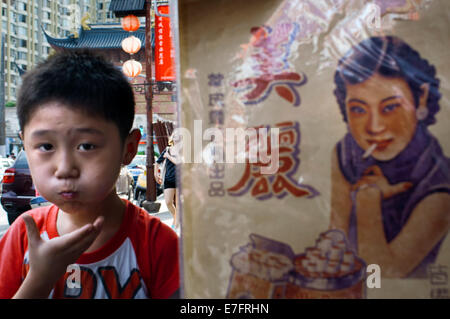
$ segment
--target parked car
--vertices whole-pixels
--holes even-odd
[[[18,155],[12,166],[6,169],[2,181],[1,205],[7,214],[9,224],[12,224],[17,217],[24,212],[31,209],[30,200],[35,197],[35,191],[28,164],[25,151],[21,151]]]
[[[146,156],[144,155],[136,155],[132,161],[128,166],[127,164],[127,168],[129,172],[133,178],[134,182],[134,185],[136,185],[137,181],[139,175],[144,172],[146,165]]]
[[[134,192],[134,199],[136,200],[136,204],[142,208],[142,204],[145,199],[146,192],[147,186],[147,170],[145,169],[138,177]],[[163,193],[163,186],[155,182],[156,186],[156,195],[158,196]]]
[[[126,195],[128,200],[130,200],[132,195],[133,195],[134,185],[134,180],[126,165],[121,168],[120,174],[116,182],[116,192],[120,195]]]
[[[0,160],[0,180],[3,180],[4,173],[6,169],[10,167],[14,164],[14,160],[13,160],[9,158],[5,158],[1,157]]]
[[[37,196],[30,200],[30,204],[33,209],[36,208],[44,206],[50,206],[51,204],[51,202],[49,202],[44,198],[41,196],[37,194],[35,195]]]

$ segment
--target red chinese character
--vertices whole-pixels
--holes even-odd
[[[258,150],[258,161],[255,163],[251,163],[248,156],[246,158],[246,164],[244,172],[240,180],[232,187],[228,189],[228,193],[232,196],[241,196],[249,192],[254,197],[261,200],[267,199],[273,197],[282,198],[289,194],[298,197],[306,196],[309,198],[315,197],[318,193],[315,189],[310,186],[298,183],[294,177],[300,162],[297,156],[299,154],[300,132],[298,122],[284,122],[276,125],[279,130],[279,169],[275,174],[265,175],[261,173],[261,167],[271,165],[271,163],[261,163],[261,149]],[[267,155],[270,159],[271,149],[270,136],[261,136],[258,129],[257,141],[253,140],[249,141],[246,146],[248,154],[250,147],[249,143],[257,143],[259,147],[263,144],[267,145]],[[267,139],[267,143],[261,143],[263,138]]]

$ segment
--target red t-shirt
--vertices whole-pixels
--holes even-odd
[[[72,267],[57,283],[50,294],[49,298],[169,298],[179,287],[178,237],[174,231],[157,218],[150,215],[144,210],[137,207],[126,200],[126,211],[120,229],[108,242],[96,251],[82,254],[77,261],[75,268],[79,269],[77,277]],[[25,277],[29,268],[28,261],[28,244],[25,224],[19,217],[8,230],[0,242],[0,298],[11,298],[19,288]],[[34,219],[40,232],[42,238],[46,240],[59,236],[56,226],[56,222],[59,209],[55,205],[34,209],[28,212]]]

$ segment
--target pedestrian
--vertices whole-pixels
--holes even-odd
[[[54,205],[34,209],[24,214],[13,223],[0,242],[0,298],[163,298],[176,297],[179,286],[178,238],[175,232],[159,220],[116,194],[115,185],[122,164],[128,165],[136,154],[141,134],[138,129],[131,130],[135,107],[133,91],[125,76],[113,65],[101,57],[87,51],[57,53],[25,75],[18,97],[17,110],[21,132],[34,184],[41,195]],[[80,280],[71,281],[71,275]]]
[[[176,166],[180,161],[180,153],[181,143],[179,142],[180,136],[177,134],[172,134],[169,139],[168,143],[168,147],[166,147],[157,160],[155,164],[155,179],[159,184],[163,185],[165,201],[166,205],[173,217],[172,228],[176,230],[179,228],[179,218],[177,215],[177,203],[176,170]]]

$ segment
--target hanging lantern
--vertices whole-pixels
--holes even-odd
[[[140,24],[139,20],[136,16],[132,15],[127,15],[127,16],[123,18],[121,22],[122,26],[122,28],[126,31],[133,32],[139,29]]]
[[[132,36],[125,38],[122,42],[122,49],[126,52],[130,54],[134,54],[138,52],[139,51],[141,47],[141,43],[140,39],[134,36]]]
[[[133,59],[127,61],[123,64],[122,69],[123,73],[128,77],[135,77],[140,74],[142,70],[142,66],[141,63],[138,62]]]

